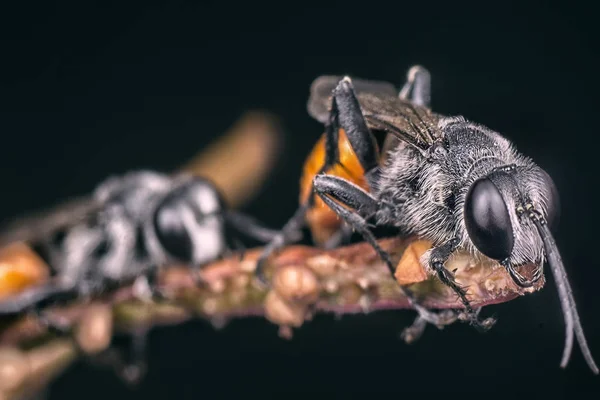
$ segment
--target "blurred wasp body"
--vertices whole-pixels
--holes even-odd
[[[248,216],[227,208],[217,188],[209,180],[186,174],[172,176],[151,171],[136,171],[108,179],[98,186],[91,197],[67,204],[41,216],[15,222],[0,239],[4,247],[0,252],[0,316],[34,312],[47,327],[56,333],[68,333],[69,329],[56,324],[44,316],[45,307],[73,300],[88,300],[127,284],[135,283],[136,294],[143,299],[162,298],[161,293],[156,289],[155,278],[159,269],[173,264],[188,265],[196,270],[226,254],[233,248],[242,246],[230,231],[234,229],[263,242],[271,239],[275,233]],[[134,338],[142,341],[146,337]]]
[[[183,263],[197,269],[221,256],[230,249],[226,234],[228,229],[234,228],[261,241],[268,241],[275,234],[249,217],[227,209],[217,189],[208,181],[202,178],[183,174],[174,177],[150,171],[138,171],[108,179],[97,187],[92,198],[75,206],[70,205],[37,220],[20,222],[20,229],[8,229],[2,243],[25,242],[31,245],[50,266],[52,275],[41,286],[39,280],[32,279],[17,294],[0,299],[0,314],[19,313],[62,297],[90,297],[142,277],[151,279],[160,268],[176,263]]]
[[[461,117],[448,117],[432,112],[429,107],[430,91],[430,75],[424,68],[417,66],[410,69],[408,83],[398,95],[376,90],[359,90],[349,77],[340,78],[331,92],[313,96],[308,104],[311,114],[326,124],[325,149],[333,148],[331,161],[335,163],[341,158],[335,149],[343,131],[360,162],[368,190],[361,183],[322,168],[312,179],[312,189],[325,205],[365,238],[378,252],[392,273],[396,270],[388,254],[379,247],[371,230],[371,226],[392,226],[407,234],[414,234],[431,241],[434,247],[420,260],[459,296],[473,325],[487,330],[493,323],[493,318],[480,322],[468,299],[465,289],[459,286],[444,265],[450,256],[459,249],[470,252],[475,258],[489,259],[500,263],[519,287],[530,287],[543,276],[543,265],[547,260],[556,281],[566,326],[566,340],[561,366],[566,366],[571,354],[574,336],[576,336],[587,363],[594,372],[598,371],[586,342],[565,270],[549,227],[555,218],[558,208],[558,194],[550,176],[528,158],[520,154],[507,139],[492,130]],[[411,290],[402,288],[419,313],[419,319],[437,324],[440,315],[422,309]],[[386,132],[385,158],[376,148],[373,131]],[[525,264],[534,264],[538,268],[530,280],[519,273],[518,267]]]

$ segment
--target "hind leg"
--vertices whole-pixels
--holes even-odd
[[[143,378],[147,371],[147,359],[146,355],[147,349],[148,329],[145,328],[131,333],[131,341],[123,346],[114,344],[102,353],[91,355],[86,355],[84,360],[94,366],[107,368],[113,372],[117,377],[126,383],[132,385],[138,384]]]
[[[429,107],[431,102],[431,79],[429,71],[423,67],[418,65],[415,65],[408,70],[407,77],[407,81],[402,88],[399,94],[400,98],[408,100],[417,105]]]
[[[68,299],[76,298],[78,293],[75,287],[71,286],[63,286],[56,284],[47,284],[42,286],[31,288],[4,300],[0,304],[0,315],[14,315],[31,313],[36,317],[41,325],[54,334],[61,335],[66,335],[70,333],[70,326],[60,321],[50,318],[45,312],[46,307]]]

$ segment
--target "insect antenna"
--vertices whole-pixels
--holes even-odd
[[[574,334],[576,336],[584,358],[590,368],[595,374],[599,374],[599,370],[593,358],[587,343],[577,310],[575,300],[568,279],[567,274],[556,244],[548,226],[545,220],[536,214],[532,214],[532,219],[543,241],[547,259],[557,287],[566,327],[566,336],[562,359],[560,364],[562,368],[566,367],[569,361],[572,351]]]

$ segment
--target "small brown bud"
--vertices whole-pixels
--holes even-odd
[[[89,307],[85,312],[79,322],[75,338],[80,348],[87,353],[92,354],[100,352],[106,349],[110,344],[113,332],[113,318],[110,306],[102,304],[96,304]]]
[[[306,265],[319,276],[323,277],[330,276],[335,273],[337,268],[337,264],[338,260],[330,255],[325,254],[321,254],[307,259]]]
[[[29,364],[25,355],[18,349],[10,347],[3,348],[0,348],[0,391],[7,391],[16,389],[20,387],[27,376],[29,372]]]
[[[398,264],[394,275],[399,284],[405,285],[422,282],[429,277],[420,262],[421,257],[427,250],[431,248],[431,243],[423,240],[419,240],[409,244],[402,256]]]
[[[265,315],[268,320],[278,325],[298,327],[302,325],[306,312],[305,306],[297,303],[292,303],[286,302],[276,291],[271,290],[268,294],[265,300]]]
[[[281,297],[291,302],[308,304],[317,300],[320,292],[320,285],[314,273],[309,269],[303,266],[295,265],[288,265],[276,270],[273,280],[273,287]]]
[[[357,305],[360,301],[364,294],[364,293],[357,285],[353,284],[342,286],[337,296],[337,303],[341,305]]]

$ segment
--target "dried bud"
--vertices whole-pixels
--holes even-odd
[[[337,268],[338,261],[336,258],[326,254],[321,254],[316,256],[308,258],[306,261],[306,265],[319,276],[322,277],[330,276],[334,274]]]
[[[340,305],[357,305],[360,301],[364,294],[364,292],[358,285],[354,284],[350,284],[344,286],[340,289],[338,294],[336,297],[337,301],[336,302]]]
[[[0,348],[0,390],[5,390],[7,391],[15,389],[21,386],[23,382],[26,378],[30,370],[28,361],[26,357],[22,352],[15,348],[9,347]]]
[[[268,294],[265,300],[265,315],[268,320],[278,325],[298,327],[302,325],[306,313],[306,309],[304,305],[296,303],[292,303],[286,302],[276,291],[271,290]]]
[[[75,338],[80,348],[87,353],[92,354],[100,352],[106,349],[110,344],[113,328],[113,319],[111,309],[108,305],[95,304],[89,307],[85,312],[79,322],[78,328],[76,333]]]
[[[395,277],[399,284],[406,285],[425,281],[428,277],[426,271],[420,263],[420,258],[425,252],[431,248],[431,243],[423,240],[419,240],[409,244],[398,263],[395,273]]]
[[[308,304],[317,300],[320,292],[320,285],[314,273],[306,267],[299,265],[287,265],[276,270],[273,279],[273,287],[281,297],[291,302]]]

